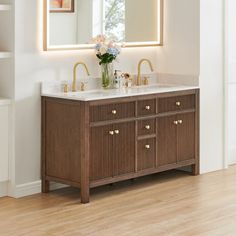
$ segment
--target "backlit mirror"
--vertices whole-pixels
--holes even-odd
[[[86,48],[92,48],[91,39],[99,34],[103,34],[127,47],[140,46],[153,46],[162,44],[162,36],[163,0],[44,0],[44,49],[47,50],[73,49]]]

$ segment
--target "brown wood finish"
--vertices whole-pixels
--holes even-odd
[[[68,179],[76,182],[80,182],[80,152],[82,147],[80,137],[80,126],[78,120],[79,116],[81,120],[81,115],[80,110],[81,108],[80,103],[73,103],[69,105],[66,102],[65,104],[57,102],[53,100],[46,100],[45,105],[45,122],[46,126],[45,133],[46,138],[45,141],[45,156],[51,158],[46,158],[45,163],[46,172],[48,176],[56,177],[60,177],[62,179]]]
[[[138,121],[138,134],[139,136],[146,135],[155,134],[156,132],[156,119],[148,119],[146,120],[147,119]]]
[[[195,95],[193,94],[191,95],[179,96],[173,97],[161,98],[159,99],[158,108],[158,112],[160,113],[183,110],[195,108]]]
[[[135,171],[135,122],[128,122],[130,123],[126,123],[118,124],[114,125],[114,132],[119,131],[119,134],[114,133],[113,140],[113,147],[112,145],[113,153],[113,176],[117,176],[130,173],[134,173]]]
[[[90,181],[91,181],[112,177],[113,171],[112,172],[113,165],[112,158],[113,152],[112,154],[113,137],[108,133],[113,130],[113,125],[106,125],[108,126],[95,127],[91,128],[90,143]]]
[[[178,115],[177,118],[178,121],[182,121],[182,124],[178,124],[177,127],[177,160],[178,162],[196,158],[195,157],[195,113],[190,113],[188,114]]]
[[[157,132],[158,144],[158,151],[157,160],[158,166],[164,166],[169,164],[173,164],[177,163],[177,142],[176,144],[177,136],[177,126],[173,123],[177,120],[175,114],[174,116],[170,116],[166,117],[158,118],[158,128]]]
[[[135,117],[135,103],[133,102],[129,102],[127,103],[122,103],[114,104],[102,105],[94,106],[90,107],[90,118],[91,122],[98,121],[102,121],[119,119],[126,118]]]
[[[199,90],[184,91],[152,95],[86,102],[73,101],[46,97],[42,97],[42,192],[49,192],[49,181],[53,181],[68,184],[72,186],[81,188],[81,203],[89,203],[89,194],[90,188],[163,171],[186,166],[191,166],[193,175],[199,175]],[[176,101],[180,101],[180,106],[176,107]],[[146,125],[150,125],[150,129],[145,129]],[[175,121],[181,121],[177,125]]]
[[[154,138],[152,139],[147,139],[138,141],[138,158],[137,156],[138,162],[138,171],[144,170],[147,169],[153,169],[155,168],[156,158],[156,139]],[[146,145],[149,145],[149,148],[146,148]]]
[[[148,100],[144,100],[138,101],[138,116],[143,116],[152,115],[156,114],[156,99],[152,99]]]

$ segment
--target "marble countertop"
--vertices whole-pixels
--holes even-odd
[[[0,97],[0,106],[9,105],[11,104],[11,99],[4,98]]]
[[[42,86],[41,96],[59,98],[71,100],[88,101],[102,100],[107,99],[118,98],[136,96],[154,94],[171,92],[189,90],[196,89],[200,88],[197,86],[177,85],[163,84],[154,84],[156,85],[144,86],[134,87],[130,88],[114,89],[108,89],[106,90],[102,89],[83,91],[63,93],[49,87]]]

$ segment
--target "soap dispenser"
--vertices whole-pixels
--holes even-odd
[[[119,72],[119,70],[115,70],[114,77],[114,88],[119,89],[120,87],[120,77],[117,72]]]

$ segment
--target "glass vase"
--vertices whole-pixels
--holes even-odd
[[[113,69],[113,63],[105,63],[101,64],[101,65],[102,87],[105,89],[112,88],[113,86],[113,78],[114,74]]]

